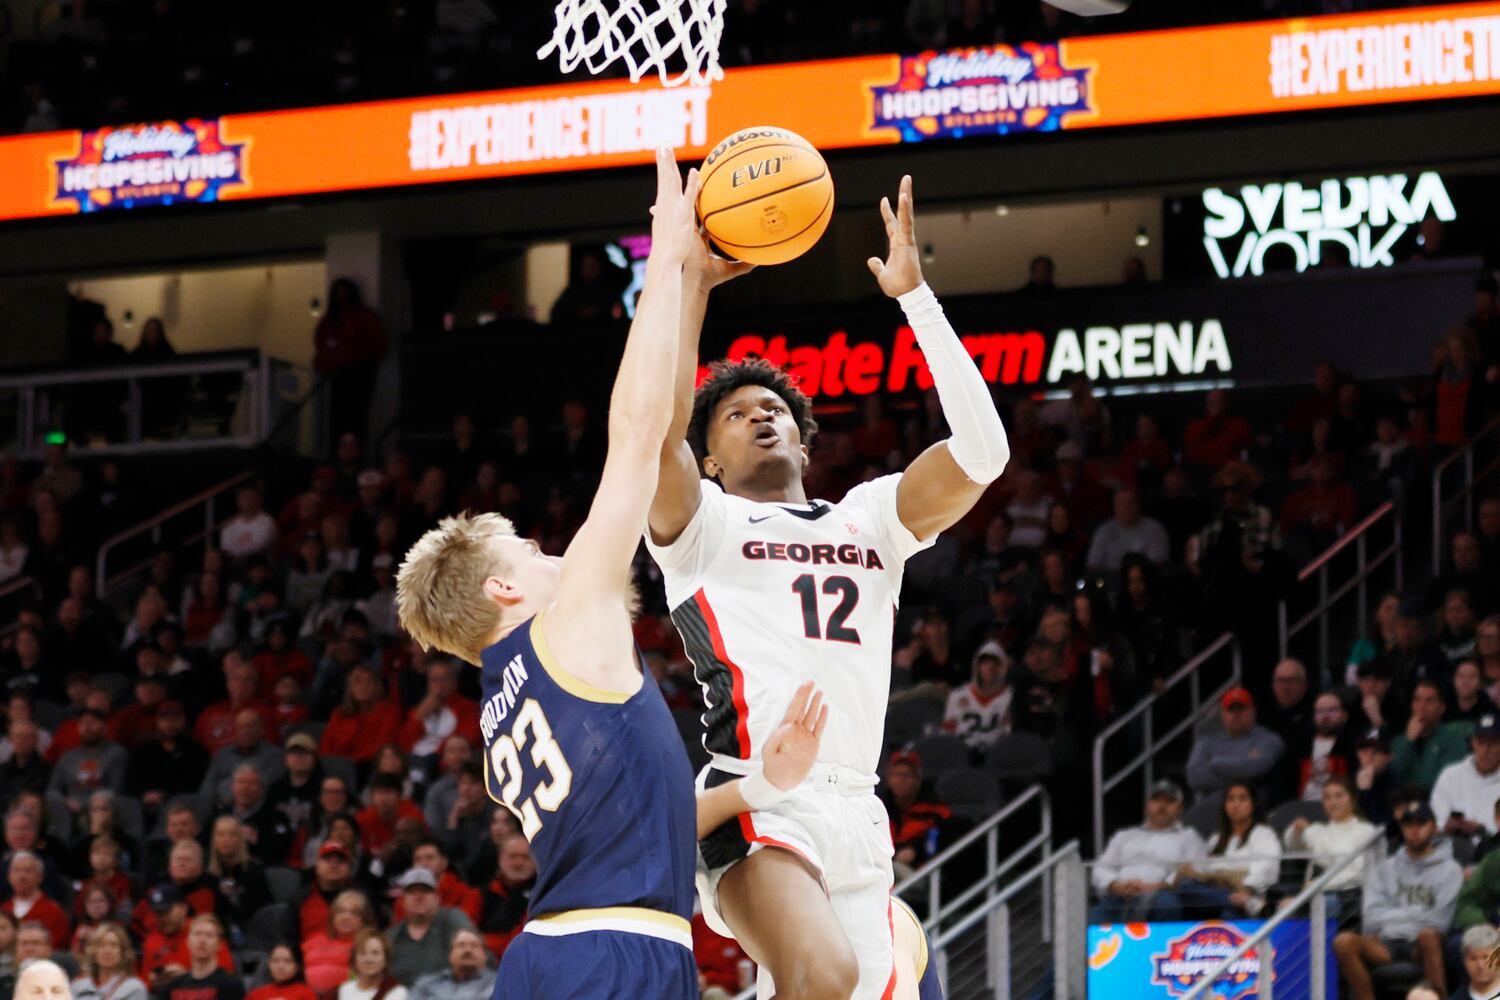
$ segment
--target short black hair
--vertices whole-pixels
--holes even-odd
[[[369,787],[371,791],[386,790],[401,794],[402,786],[400,779],[393,775],[386,773],[378,773],[371,779]]]
[[[759,386],[770,390],[785,402],[798,426],[802,445],[810,448],[818,430],[817,422],[813,415],[811,402],[786,371],[761,358],[752,358],[739,361],[717,361],[710,364],[710,377],[696,389],[693,408],[687,432],[687,440],[700,464],[708,451],[707,440],[708,426],[717,407],[728,395],[745,386]]]

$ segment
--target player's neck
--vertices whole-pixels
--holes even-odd
[[[758,503],[781,503],[804,504],[808,502],[802,480],[798,477],[789,481],[778,483],[771,483],[749,479],[741,481],[729,481],[726,476],[721,482],[726,493]]]

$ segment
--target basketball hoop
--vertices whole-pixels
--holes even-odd
[[[556,51],[561,71],[568,74],[583,65],[595,75],[616,61],[624,60],[632,82],[637,82],[654,69],[666,88],[683,84],[702,85],[724,78],[717,58],[727,0],[558,0],[555,8],[556,24],[551,40],[538,51],[538,59],[545,59]],[[685,67],[675,73],[668,65],[669,59]]]

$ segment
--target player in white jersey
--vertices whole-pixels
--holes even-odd
[[[1008,680],[1010,658],[998,642],[990,641],[981,646],[974,654],[971,683],[951,691],[946,703],[943,726],[945,731],[963,737],[970,749],[979,752],[986,750],[1002,734],[1010,730],[1010,713],[1014,691]]]
[[[658,490],[649,518],[648,544],[663,572],[669,604],[705,695],[705,744],[713,758],[698,780],[704,789],[761,771],[761,746],[800,683],[815,681],[831,709],[818,762],[807,782],[790,791],[745,799],[752,810],[712,832],[701,843],[700,895],[709,925],[736,938],[760,967],[760,995],[785,1000],[880,1000],[894,989],[891,845],[887,815],[874,793],[890,678],[893,619],[905,561],[966,514],[1007,463],[1010,449],[988,388],[922,278],[914,231],[910,177],[903,178],[896,209],[882,199],[890,252],[869,262],[883,292],[899,301],[925,355],[953,436],[922,453],[905,472],[859,485],[837,503],[807,499],[801,481],[815,427],[809,402],[784,373],[761,361],[715,365],[710,379],[694,394],[698,337],[710,287],[747,269],[695,251],[685,268],[682,327],[673,431],[663,449]]]

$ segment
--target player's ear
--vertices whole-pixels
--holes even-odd
[[[719,464],[711,455],[706,455],[702,461],[702,467],[705,474],[710,478],[715,480],[719,479],[722,473],[722,468]]]
[[[810,464],[810,452],[807,444],[800,444],[799,448],[801,455],[801,466],[804,473]]]
[[[483,590],[486,598],[503,605],[511,605],[517,603],[522,596],[517,588],[511,583],[496,576],[490,576],[483,582]]]

